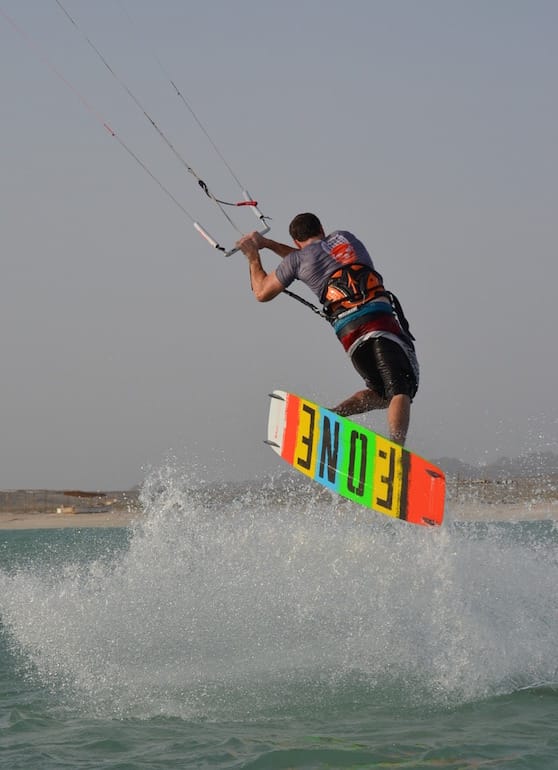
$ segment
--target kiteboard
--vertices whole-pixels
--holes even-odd
[[[385,515],[419,525],[438,526],[442,524],[445,500],[445,477],[443,471],[425,459],[382,436],[330,410],[296,395],[276,389],[270,395],[271,400],[268,421],[267,444],[288,463],[300,472],[345,498],[363,505]]]

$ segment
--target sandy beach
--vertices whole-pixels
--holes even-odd
[[[119,527],[128,526],[141,512],[137,490],[119,491],[99,491],[34,489],[32,490],[0,490],[0,529],[27,529],[103,527]]]
[[[0,530],[105,527],[125,527],[144,515],[138,488],[122,491],[87,491],[75,489],[30,489],[0,490]],[[535,478],[519,478],[500,481],[448,479],[445,512],[445,521],[509,521],[558,520],[558,479],[554,476],[547,479]],[[215,493],[220,495],[222,490]]]
[[[460,503],[449,502],[446,507],[446,517],[456,521],[524,521],[547,520],[558,521],[558,500],[530,503],[502,503],[490,504],[470,502]]]
[[[19,512],[15,513],[0,511],[0,530],[44,529],[51,528],[62,528],[73,527],[77,528],[94,527],[126,527],[141,514],[125,511],[90,513],[76,513],[72,514],[62,513],[31,513]]]
[[[108,511],[80,513],[44,512],[19,512],[0,511],[0,530],[13,530],[59,528],[116,527],[126,527],[143,515],[141,510],[116,510]],[[533,503],[491,504],[470,502],[464,503],[448,502],[446,509],[446,520],[459,521],[523,521],[546,520],[558,521],[558,500]]]

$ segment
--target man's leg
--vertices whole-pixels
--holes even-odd
[[[403,446],[405,442],[410,420],[410,411],[411,401],[408,395],[402,394],[394,396],[389,402],[370,389],[365,389],[356,393],[336,406],[331,410],[342,416],[348,416],[362,413],[376,409],[383,409],[387,407],[387,419],[390,439]]]
[[[376,409],[383,409],[388,407],[388,401],[380,396],[372,390],[368,388],[363,390],[359,391],[336,406],[331,410],[342,416],[349,416],[354,414],[358,414],[370,411]]]
[[[387,419],[390,437],[391,440],[403,446],[405,442],[410,420],[410,411],[411,401],[409,395],[399,394],[392,398],[387,411]]]
[[[367,340],[355,350],[351,358],[353,365],[368,385],[367,389],[359,391],[332,409],[343,417],[378,409],[387,409],[387,421],[390,440],[404,446],[410,421],[411,392],[416,392],[415,376],[408,356],[397,342],[381,337]],[[381,393],[393,393],[397,393],[392,397],[379,395]]]

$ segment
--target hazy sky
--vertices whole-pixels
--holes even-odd
[[[0,0],[2,279],[0,283],[1,369],[0,487],[126,488],[142,481],[148,468],[168,462],[198,467],[200,476],[242,479],[285,467],[264,444],[269,390],[281,387],[330,406],[362,386],[328,324],[286,296],[260,305],[251,296],[245,257],[223,258],[196,233],[189,219],[103,127],[105,121],[191,214],[228,245],[238,238],[90,47],[85,33],[186,160],[220,197],[237,199],[238,188],[171,86],[165,71],[173,78],[237,176],[272,218],[272,237],[288,242],[288,222],[298,211],[316,211],[327,229],[351,229],[367,244],[388,286],[400,296],[416,337],[422,376],[407,445],[432,458],[448,455],[479,463],[532,450],[558,450],[556,319],[558,160],[558,4],[552,0],[161,0],[63,0],[80,29],[74,27],[54,0]],[[384,411],[363,419],[369,427],[385,431]],[[252,230],[257,220],[248,211],[237,218],[240,230]],[[266,252],[264,263],[271,270],[278,258]]]

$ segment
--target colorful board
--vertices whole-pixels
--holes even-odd
[[[293,394],[276,389],[270,396],[267,443],[288,463],[301,472],[340,495],[384,514],[415,524],[431,526],[442,525],[445,499],[445,476],[441,470],[426,460],[380,435],[334,412]]]

